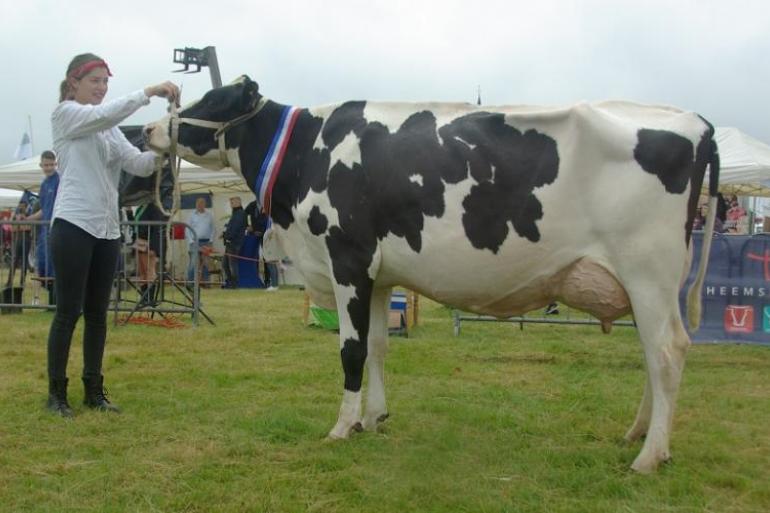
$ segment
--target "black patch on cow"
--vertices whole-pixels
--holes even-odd
[[[329,230],[326,240],[330,256],[335,281],[340,285],[353,287],[356,295],[348,302],[347,309],[352,324],[358,335],[358,339],[350,338],[345,341],[341,354],[345,376],[345,390],[360,391],[364,363],[367,352],[368,333],[370,324],[370,305],[374,281],[368,276],[368,270],[375,249],[366,244],[367,237],[357,237],[353,234],[344,232],[340,227],[332,226]]]
[[[472,187],[470,193],[463,201],[463,223],[466,234],[475,248],[488,249],[496,253],[507,237],[509,221],[518,235],[534,242],[540,241],[540,234],[535,222],[543,217],[542,205],[533,192],[536,188],[552,183],[557,178],[560,161],[556,142],[553,138],[533,130],[522,132],[505,123],[504,115],[481,112],[461,117],[441,129],[440,133],[445,142],[463,157],[472,176],[478,183]]]
[[[325,145],[330,151],[340,144],[347,135],[352,132],[358,136],[366,126],[366,121],[363,115],[366,102],[362,101],[351,101],[343,104],[332,112],[325,125],[322,132],[322,139]]]
[[[690,140],[676,133],[664,130],[640,129],[637,133],[638,142],[634,150],[634,158],[646,172],[656,175],[669,193],[680,194],[684,192],[696,166],[694,158],[694,147]]]
[[[711,160],[715,158],[716,144],[713,140],[714,128],[709,122],[702,118],[706,127],[696,148],[695,161],[692,174],[690,180],[690,195],[688,203],[688,213],[685,225],[685,241],[689,247],[694,218],[696,214],[705,175],[706,166],[710,164],[717,167],[717,169],[712,169],[710,179],[718,182],[719,164]]]
[[[340,352],[342,364],[345,375],[344,388],[350,391],[357,392],[361,389],[363,377],[363,370],[368,351],[366,344],[354,339],[346,339]]]
[[[325,215],[321,213],[320,209],[317,205],[312,207],[308,220],[308,225],[309,229],[312,234],[317,236],[321,235],[325,233],[328,227],[328,221]]]

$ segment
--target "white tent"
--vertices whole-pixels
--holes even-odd
[[[190,163],[182,161],[180,172],[180,182],[183,192],[245,192],[249,191],[243,179],[232,170],[228,168],[218,171],[211,171]],[[43,177],[42,171],[39,166],[40,159],[38,155],[31,158],[6,165],[0,166],[0,187],[19,190],[29,189],[37,190]]]
[[[715,138],[720,152],[721,168],[719,181],[720,185],[720,191],[726,194],[733,194],[745,196],[757,196],[770,197],[770,146],[765,144],[733,127],[717,127]],[[705,182],[708,183],[708,174]]]
[[[23,193],[21,191],[8,189],[0,188],[0,208],[9,208],[16,207]]]
[[[716,140],[719,147],[721,161],[720,190],[726,194],[770,197],[770,147],[735,128],[729,127],[717,127],[716,132]],[[249,190],[242,178],[229,168],[221,171],[211,171],[183,161],[181,165],[180,181],[183,192],[248,192]],[[0,167],[0,186],[19,190],[28,189],[37,190],[42,179],[42,173],[39,167],[39,155],[28,159]],[[703,188],[707,188],[708,176]]]

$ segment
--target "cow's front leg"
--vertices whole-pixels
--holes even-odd
[[[378,423],[386,419],[388,415],[386,401],[384,379],[384,360],[387,352],[388,336],[388,313],[390,308],[391,288],[377,289],[372,294],[367,368],[368,372],[367,398],[363,423],[364,430],[376,430]]]
[[[352,431],[362,431],[361,414],[361,391],[364,367],[366,362],[369,325],[370,302],[372,293],[371,279],[357,286],[341,286],[335,287],[338,311],[340,331],[340,352],[344,376],[344,390],[337,423],[329,433],[329,437],[335,439],[343,439],[348,437]]]

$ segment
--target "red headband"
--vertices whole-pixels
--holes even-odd
[[[93,60],[85,63],[70,72],[68,75],[69,78],[73,78],[80,79],[93,69],[99,67],[103,67],[107,70],[108,76],[112,76],[112,75],[106,62],[102,60]]]

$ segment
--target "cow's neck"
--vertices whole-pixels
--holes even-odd
[[[319,129],[313,118],[306,109],[300,109],[269,101],[262,111],[252,119],[241,141],[239,155],[242,173],[249,186],[256,195],[261,207],[273,217],[277,224],[286,227],[294,220],[290,209],[295,203],[298,193],[299,180],[305,157],[313,145]]]

